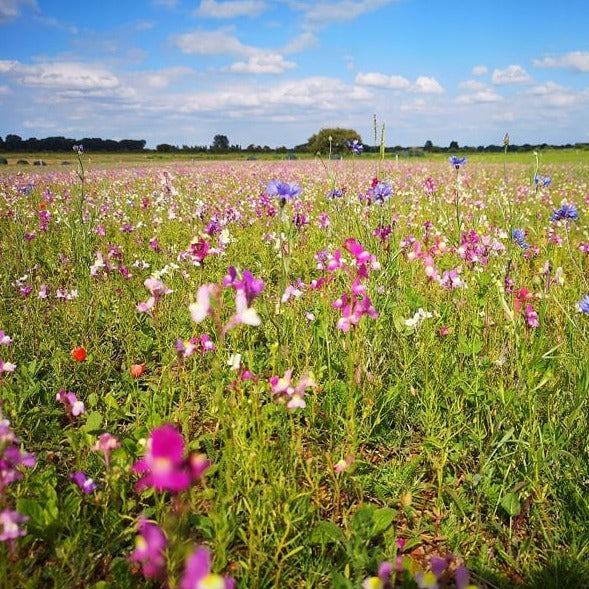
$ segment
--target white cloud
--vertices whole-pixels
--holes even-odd
[[[486,66],[482,65],[477,65],[472,68],[471,74],[474,76],[480,76],[485,75],[488,73],[488,69]]]
[[[28,7],[34,10],[38,10],[38,6],[36,0],[0,0],[0,23],[11,21],[21,15],[21,7]]]
[[[171,41],[183,52],[188,54],[207,55],[252,55],[258,52],[257,48],[250,47],[243,44],[235,37],[229,34],[229,29],[220,29],[213,31],[205,31],[199,30],[179,35],[173,36]]]
[[[430,94],[440,94],[444,93],[444,89],[436,79],[432,77],[423,76],[419,76],[416,81],[413,87],[415,91],[419,93]]]
[[[473,91],[482,91],[488,88],[485,83],[474,80],[468,80],[459,83],[458,86],[463,89]]]
[[[260,74],[280,74],[289,69],[296,68],[296,63],[285,61],[281,55],[273,53],[250,56],[246,62],[241,61],[233,64],[227,69],[233,73]]]
[[[355,83],[357,84],[397,90],[409,88],[410,84],[410,81],[404,77],[395,75],[391,76],[375,72],[369,72],[367,73],[358,73],[355,78]]]
[[[580,72],[589,72],[589,52],[575,51],[556,57],[546,57],[540,60],[534,60],[532,64],[536,67],[547,68],[565,68]]]
[[[421,99],[416,99],[410,102],[401,104],[399,109],[403,112],[421,112],[421,113],[429,111],[428,103],[425,99],[419,98]]]
[[[482,90],[471,94],[458,96],[456,99],[456,103],[461,104],[469,104],[492,103],[500,102],[504,100],[502,96],[497,93],[490,90]]]
[[[511,65],[504,69],[494,69],[492,76],[492,80],[493,84],[498,85],[523,84],[530,83],[532,80],[531,76],[525,71],[525,69],[518,65]]]
[[[290,40],[284,48],[283,51],[285,54],[298,53],[305,50],[309,48],[317,47],[319,44],[317,37],[313,34],[309,32],[304,32]]]
[[[17,61],[0,61],[0,73],[5,73],[15,78],[24,85],[58,90],[77,91],[75,90],[86,91],[104,89],[112,89],[119,86],[119,81],[116,76],[101,66],[74,62],[42,63],[33,65],[23,64]]]
[[[537,97],[542,97],[545,103],[554,107],[558,107],[569,106],[577,102],[577,97],[574,93],[553,82],[547,82],[546,84],[534,86],[526,94]]]
[[[312,2],[306,2],[299,0],[295,0],[291,5],[304,13],[304,18],[307,26],[314,28],[323,28],[331,22],[344,22],[352,20],[365,13],[374,11],[393,2],[397,2],[400,0],[343,0],[333,1],[319,0]]]
[[[193,70],[187,67],[177,66],[163,69],[158,71],[143,73],[138,76],[138,82],[144,81],[147,86],[154,89],[161,89],[166,88],[173,84],[180,82],[194,74]]]
[[[230,0],[222,2],[218,2],[215,0],[202,0],[198,9],[194,11],[194,15],[207,18],[219,18],[219,19],[240,17],[245,16],[253,17],[258,15],[265,11],[267,6],[265,2],[257,0]]]
[[[57,127],[58,123],[54,120],[40,118],[42,119],[26,120],[23,121],[23,127],[30,129],[52,129]]]

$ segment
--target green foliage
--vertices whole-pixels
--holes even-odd
[[[319,153],[324,156],[335,154],[342,154],[350,152],[345,142],[356,140],[362,144],[361,136],[354,129],[334,128],[326,128],[313,135],[308,139],[307,146],[308,150],[313,153]]]

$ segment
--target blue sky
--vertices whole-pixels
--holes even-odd
[[[294,147],[324,127],[355,128],[366,143],[374,143],[373,117],[386,124],[386,145],[420,146],[428,140],[445,147],[454,139],[461,145],[501,144],[504,133],[509,132],[513,143],[569,143],[589,141],[589,6],[585,0],[564,0],[558,3],[541,0],[479,0],[459,3],[436,0],[148,0],[140,1],[0,0],[0,136],[14,133],[24,138],[53,136],[145,139],[147,144],[210,145],[215,134],[227,135],[231,144]]]

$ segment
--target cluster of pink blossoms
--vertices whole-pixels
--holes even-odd
[[[297,408],[304,408],[306,404],[304,397],[307,389],[316,387],[317,386],[311,374],[307,373],[295,384],[292,379],[292,368],[285,372],[283,377],[274,376],[270,378],[271,392],[275,399],[279,402],[286,403],[287,409],[291,410]]]
[[[35,467],[36,459],[34,455],[21,450],[18,438],[10,428],[10,421],[0,418],[0,500],[4,500],[4,489],[13,482],[21,479],[23,475],[18,467]],[[9,543],[11,549],[16,538],[25,535],[26,531],[19,526],[29,519],[17,511],[6,508],[0,512],[0,541]]]
[[[344,249],[354,257],[350,266],[343,258],[340,250],[336,250],[333,256],[327,260],[326,268],[330,273],[340,269],[345,270],[352,282],[350,291],[344,293],[332,303],[333,308],[341,310],[341,317],[337,323],[337,328],[345,332],[349,331],[351,326],[356,326],[365,314],[374,319],[378,317],[378,313],[372,304],[371,300],[367,293],[365,282],[369,275],[370,270],[380,271],[380,265],[375,256],[363,249],[359,242],[352,238],[348,238],[344,243]]]

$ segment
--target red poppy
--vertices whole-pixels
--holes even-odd
[[[83,362],[85,359],[87,355],[86,349],[84,347],[80,346],[75,346],[71,352],[72,357],[75,361],[79,362]]]

